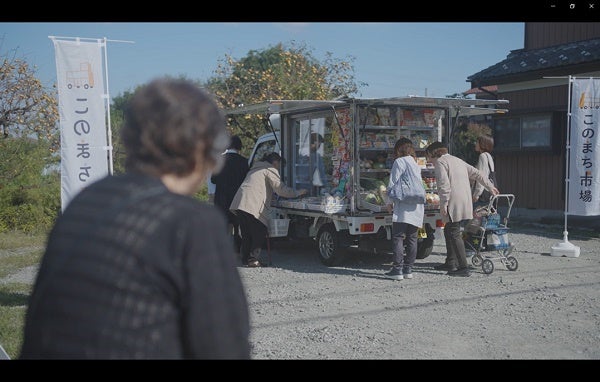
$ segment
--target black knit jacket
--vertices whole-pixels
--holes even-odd
[[[56,358],[79,359],[242,359],[249,358],[249,320],[246,296],[236,266],[232,242],[226,232],[226,222],[219,210],[189,197],[171,193],[158,179],[136,174],[107,177],[87,187],[72,200],[51,231],[27,310],[21,358],[51,359]]]

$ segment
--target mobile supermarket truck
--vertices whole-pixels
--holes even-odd
[[[308,195],[297,199],[274,198],[268,236],[316,240],[319,257],[324,264],[330,266],[339,263],[348,247],[355,246],[363,251],[374,252],[391,251],[392,214],[387,210],[385,193],[394,159],[393,152],[395,142],[403,136],[413,140],[426,192],[425,216],[423,225],[419,231],[417,258],[425,258],[431,253],[437,228],[438,232],[443,225],[439,211],[439,201],[433,167],[425,158],[425,148],[431,143],[452,135],[452,123],[460,116],[482,115],[507,112],[499,107],[509,102],[505,100],[488,100],[408,96],[404,97],[373,99],[348,98],[336,100],[271,100],[263,103],[225,110],[226,115],[232,119],[248,114],[262,114],[271,132],[258,138],[249,160],[251,164],[270,151],[279,151],[285,162],[280,170],[283,182],[294,189],[309,189]]]

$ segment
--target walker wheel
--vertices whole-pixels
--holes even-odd
[[[516,271],[518,267],[518,263],[517,259],[513,256],[508,256],[505,261],[505,265],[508,270],[512,271]]]
[[[475,254],[474,256],[473,254],[471,261],[474,266],[477,267],[481,266],[483,261],[483,257],[479,254]]]
[[[482,269],[485,274],[491,274],[494,270],[494,266],[493,262],[489,259],[484,259],[482,265]]]

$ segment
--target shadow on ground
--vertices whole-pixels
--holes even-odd
[[[9,307],[16,306],[25,306],[28,302],[29,297],[27,294],[15,292],[8,292],[0,290],[0,306],[5,306]]]
[[[335,275],[346,275],[373,278],[386,278],[382,275],[389,270],[392,260],[392,253],[373,253],[361,251],[355,248],[351,247],[346,250],[342,260],[334,266],[327,266],[320,261],[317,248],[314,243],[303,241],[293,241],[279,240],[270,244],[270,251],[263,250],[261,256],[261,262],[268,264],[270,259],[270,267],[285,269],[295,272],[328,274]],[[434,252],[427,259],[418,259],[414,265],[414,270],[423,273],[445,274],[445,272],[434,270],[434,266],[445,261],[445,254]]]

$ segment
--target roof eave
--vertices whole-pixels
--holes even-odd
[[[468,80],[471,84],[471,88],[477,88],[485,86],[497,85],[522,82],[541,79],[545,77],[550,77],[575,75],[579,73],[584,73],[597,70],[600,65],[600,61],[593,61],[593,62],[550,68],[546,68],[539,70],[533,70],[528,72],[524,72],[500,76],[489,77],[483,76],[479,78],[469,79]]]

